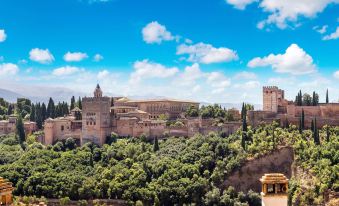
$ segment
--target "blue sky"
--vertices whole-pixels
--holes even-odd
[[[0,88],[23,92],[27,87],[27,93],[42,87],[49,88],[52,92],[56,87],[88,93],[92,91],[96,83],[100,83],[104,91],[117,95],[138,96],[161,96],[210,102],[243,102],[262,103],[261,91],[263,85],[276,85],[286,90],[287,97],[293,98],[299,89],[309,92],[318,91],[322,101],[327,88],[332,101],[339,101],[339,0],[333,0],[277,0],[176,0],[168,1],[146,0],[140,1],[128,0],[3,0],[0,3]]]

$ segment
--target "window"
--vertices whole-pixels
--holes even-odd
[[[64,126],[61,126],[61,131],[64,131]]]

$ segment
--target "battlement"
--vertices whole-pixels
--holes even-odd
[[[103,102],[110,101],[110,97],[83,97],[82,100],[83,104],[85,102]]]
[[[276,86],[263,86],[263,90],[265,91],[266,90],[281,90]]]

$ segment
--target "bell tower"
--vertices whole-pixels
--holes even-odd
[[[94,97],[95,97],[97,98],[102,97],[102,91],[98,83],[94,91]]]
[[[287,192],[288,188],[288,180],[285,176],[285,175],[278,173],[269,173],[271,174],[266,174],[259,180],[262,184],[262,190],[261,194],[262,200],[262,206],[287,206],[288,204],[288,196]]]

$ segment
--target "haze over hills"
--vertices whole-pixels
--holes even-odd
[[[5,100],[13,103],[17,101],[17,98],[22,98],[24,97],[29,99],[33,102],[43,102],[47,103],[51,96],[55,102],[63,102],[61,101],[69,102],[72,96],[78,97],[90,96],[93,95],[88,93],[75,91],[65,88],[49,88],[37,87],[35,88],[17,89],[14,91],[6,89],[0,88],[0,97],[4,98]],[[127,97],[131,99],[158,99],[171,98],[169,97],[156,95],[152,94],[142,96],[132,95]],[[243,103],[216,103],[227,109],[234,108],[241,109]],[[263,105],[259,104],[253,104],[255,109],[261,109]],[[200,102],[202,106],[207,106],[215,103],[204,102]],[[124,96],[122,95],[110,93],[107,93],[106,96]]]

